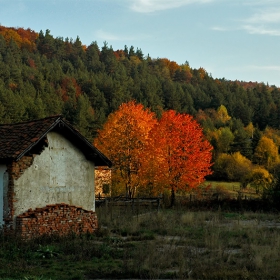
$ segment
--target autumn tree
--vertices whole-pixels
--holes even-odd
[[[273,140],[273,141],[279,148],[280,144],[280,130],[269,127],[266,127],[265,131],[264,129],[264,136],[265,136]]]
[[[222,153],[228,153],[230,149],[234,139],[234,136],[229,127],[222,127],[218,129],[210,130],[206,131],[206,137],[212,145],[214,149],[213,156],[213,161]]]
[[[222,154],[218,154],[217,158],[216,158],[212,168],[213,168],[214,173],[214,177],[218,180],[222,180],[221,181],[230,179],[231,181],[232,179],[233,178],[229,178],[228,175],[228,166],[230,165],[231,159],[231,155],[226,153],[220,153]]]
[[[236,152],[232,154],[227,154],[223,153],[218,156],[213,167],[214,171],[215,172],[217,177],[221,179],[227,179],[231,181],[236,181],[240,182],[242,187],[244,188],[250,183],[253,167],[253,165],[251,161],[240,153],[241,152]]]
[[[217,114],[219,119],[223,124],[229,121],[231,118],[228,114],[227,108],[223,105],[221,105],[217,110]]]
[[[244,129],[248,136],[248,138],[249,136],[252,140],[254,136],[255,129],[251,121],[245,128],[244,126]]]
[[[241,187],[244,188],[249,184],[253,187],[255,187],[258,194],[260,190],[266,190],[270,185],[273,181],[273,176],[265,168],[258,165],[254,165],[249,159],[244,156],[239,152],[237,152],[230,155],[225,153],[219,155],[214,164],[213,169],[216,174],[217,178],[225,180],[226,179],[233,181],[237,181],[241,183]]]
[[[0,34],[4,37],[6,42],[8,43],[12,40],[21,48],[25,48],[29,50],[30,52],[34,50],[35,48],[35,41],[39,34],[35,32],[30,29],[16,28],[0,26]]]
[[[271,138],[265,137],[267,136],[262,136],[255,150],[254,157],[255,161],[260,165],[264,166],[268,169],[272,168],[279,160],[278,147]]]
[[[141,183],[140,173],[141,163],[143,159],[143,151],[146,144],[149,139],[149,133],[156,122],[155,115],[147,109],[146,110],[142,104],[137,104],[133,101],[122,104],[117,111],[109,115],[107,122],[104,125],[103,129],[98,132],[98,136],[95,141],[95,145],[110,158],[113,163],[114,168],[113,173],[113,184],[121,186],[121,185],[125,186],[126,195],[131,198],[135,196],[137,190]]]
[[[250,181],[250,185],[256,188],[256,193],[259,193],[261,189],[263,192],[266,191],[273,182],[273,177],[265,168],[256,165],[253,169],[251,175]]]
[[[185,114],[179,114],[172,110],[164,112],[159,121],[151,131],[149,146],[145,157],[147,166],[152,166],[153,170],[146,168],[146,172],[150,175],[146,177],[153,179],[150,182],[159,192],[166,188],[171,190],[171,205],[174,205],[175,192],[179,190],[189,190],[195,188],[204,181],[206,176],[212,173],[211,169],[212,147],[203,134],[202,129],[198,123],[194,120],[192,116]]]

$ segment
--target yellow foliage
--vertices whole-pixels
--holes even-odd
[[[254,155],[255,159],[258,163],[259,164],[264,166],[269,169],[270,168],[279,161],[278,147],[277,146],[272,139],[265,136],[262,136],[256,148]]]
[[[228,112],[225,106],[223,105],[221,105],[217,110],[217,112],[219,120],[223,122],[224,123],[225,123],[231,119],[231,118],[228,114]]]
[[[243,156],[240,152],[237,152],[231,155],[223,153],[224,154],[220,154],[216,160],[215,165],[215,170],[217,170],[220,172],[224,172],[230,180],[242,182],[247,180],[250,177],[253,166],[250,160]]]
[[[252,171],[251,180],[250,185],[256,187],[258,193],[260,188],[265,189],[271,184],[273,180],[273,176],[264,168],[259,166],[255,166]]]
[[[204,68],[200,67],[198,70],[199,76],[201,79],[204,79],[207,74],[206,70]]]
[[[244,129],[248,136],[252,138],[253,138],[255,128],[254,127],[251,121]]]
[[[269,137],[267,138],[271,138],[278,147],[280,146],[280,130],[275,129],[268,127],[267,127],[264,132],[264,136]]]
[[[141,60],[136,56],[130,56],[130,60],[133,64],[137,65],[141,63]]]

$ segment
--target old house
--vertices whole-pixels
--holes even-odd
[[[13,229],[25,236],[56,232],[61,233],[72,231],[77,233],[84,232],[93,232],[97,226],[97,218],[95,212],[95,196],[94,173],[96,166],[111,166],[111,161],[97,149],[64,119],[60,115],[39,120],[14,124],[0,125],[0,222],[6,230]]]

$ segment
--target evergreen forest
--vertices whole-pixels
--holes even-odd
[[[249,183],[259,189],[266,189],[274,182],[280,169],[279,151],[280,141],[280,89],[273,85],[248,81],[230,81],[225,78],[215,79],[203,68],[193,69],[188,62],[181,65],[166,58],[154,58],[142,53],[141,48],[126,45],[122,50],[115,50],[106,42],[100,47],[94,40],[89,46],[83,45],[79,38],[74,39],[52,36],[50,30],[36,32],[30,29],[5,27],[0,25],[0,123],[12,123],[41,118],[52,115],[61,114],[85,136],[92,141],[106,121],[109,114],[116,111],[121,104],[134,100],[150,110],[160,117],[164,111],[171,109],[179,113],[191,114],[200,124],[207,138],[214,148],[213,153],[213,173],[210,179],[232,181],[241,181],[244,187]]]

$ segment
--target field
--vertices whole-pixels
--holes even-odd
[[[139,215],[132,215],[130,211],[124,211],[120,208],[113,209],[97,208],[100,225],[100,230],[94,235],[60,237],[46,237],[25,242],[13,237],[6,238],[2,235],[0,241],[0,279],[23,279],[27,280],[36,279],[117,279],[279,279],[280,271],[280,216],[276,214],[253,213],[211,212],[192,212],[180,207],[176,209],[163,209]]]
[[[231,198],[236,199],[240,196],[243,199],[251,199],[259,198],[261,194],[261,193],[257,194],[255,188],[252,187],[251,188],[249,184],[246,188],[242,189],[240,187],[240,182],[227,182],[209,181],[205,181],[201,186],[202,191],[206,189],[205,197],[209,198],[209,193],[213,195],[213,194],[220,197],[217,198]]]

